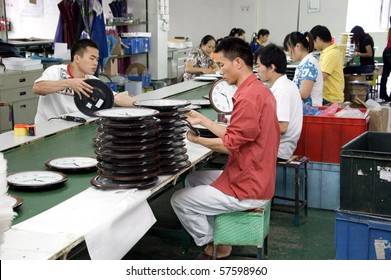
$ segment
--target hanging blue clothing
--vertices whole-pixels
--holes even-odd
[[[99,50],[99,65],[101,69],[102,71],[103,69],[103,60],[109,56],[107,43],[107,39],[105,25],[104,17],[103,12],[99,15],[98,16],[94,10],[94,18],[91,31],[90,38],[90,39],[94,41],[98,44]],[[100,4],[102,4],[102,0],[94,0],[100,2]]]

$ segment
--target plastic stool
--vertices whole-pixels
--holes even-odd
[[[282,207],[276,207],[275,208],[273,204],[273,210],[291,213],[295,214],[294,219],[294,224],[299,226],[299,211],[304,209],[306,217],[308,213],[308,195],[307,176],[308,172],[307,171],[307,165],[309,161],[309,158],[305,156],[301,156],[293,155],[288,161],[284,162],[279,162],[276,164],[285,168],[294,168],[295,170],[294,190],[295,194],[294,198],[278,196],[274,196],[273,199],[278,199],[290,201],[294,201],[294,209],[289,208],[285,207],[281,208]],[[304,167],[304,185],[303,183],[304,196],[302,200],[300,200],[300,180],[299,171],[302,166]]]
[[[214,237],[213,241],[214,245],[213,255],[213,259],[216,259],[217,251],[217,245],[221,244],[226,245],[249,246],[257,246],[257,251],[256,258],[258,259],[267,258],[268,240],[270,217],[270,213],[271,201],[268,201],[264,208],[255,209],[247,211],[242,211],[225,213],[215,216]],[[263,255],[262,252],[262,247],[263,249]]]

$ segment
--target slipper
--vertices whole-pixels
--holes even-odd
[[[206,254],[206,253],[203,249],[195,259],[196,260],[211,260],[213,259],[211,255]]]

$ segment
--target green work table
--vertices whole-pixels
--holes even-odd
[[[85,236],[76,230],[68,232],[59,230],[58,233],[46,228],[44,221],[42,227],[35,226],[35,221],[42,223],[42,218],[47,216],[63,205],[67,205],[90,192],[105,192],[91,187],[90,180],[96,176],[96,172],[89,172],[85,173],[68,173],[68,179],[61,187],[40,191],[17,191],[10,189],[9,193],[17,195],[23,198],[23,203],[17,211],[18,215],[13,221],[13,227],[6,233],[3,251],[0,255],[2,259],[51,259],[66,258],[71,251],[84,242]],[[46,125],[51,129],[39,126],[37,135],[31,138],[18,138],[9,132],[5,135],[0,135],[0,141],[8,141],[0,144],[0,150],[3,145],[3,152],[8,164],[8,173],[31,170],[46,170],[45,162],[51,159],[68,156],[90,156],[95,157],[93,139],[96,134],[97,125],[91,120],[85,124],[70,124],[65,128],[53,133],[53,128],[58,122],[58,127],[63,127],[64,120],[56,120]],[[188,142],[186,146],[191,166],[180,171],[176,174],[159,176],[159,181],[152,189],[135,191],[135,200],[142,202],[164,191],[170,185],[174,185],[179,178],[187,172],[208,160],[212,155],[212,151],[196,144]],[[165,88],[136,97],[140,100],[168,98],[179,99],[200,99],[209,92],[210,83],[202,83],[192,82]],[[216,119],[217,113],[212,108],[203,108],[198,111],[212,119]],[[129,203],[126,209],[130,214],[133,210],[137,211],[137,204]],[[71,216],[69,220],[65,219],[64,223],[77,224],[77,217]],[[131,199],[133,194],[126,194],[125,199]],[[47,227],[53,227],[48,219]],[[15,143],[7,143],[12,139]],[[67,212],[66,208],[61,212]]]

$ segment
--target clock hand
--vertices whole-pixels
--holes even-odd
[[[28,182],[32,181],[35,182],[33,181],[43,182],[47,182],[44,180],[40,180],[36,178],[32,179],[25,180],[22,182]]]
[[[230,103],[228,98],[226,94],[225,93],[221,93],[226,99],[228,105],[230,108]]]

